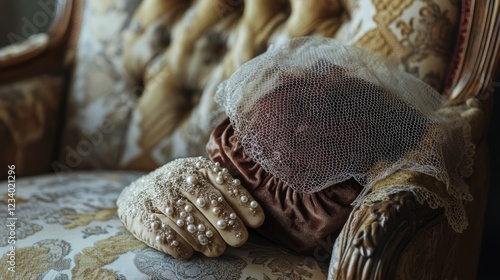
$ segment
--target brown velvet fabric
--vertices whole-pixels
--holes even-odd
[[[315,193],[299,193],[267,172],[258,164],[246,155],[234,132],[228,117],[214,129],[207,145],[207,150],[212,160],[220,162],[222,166],[226,167],[232,175],[240,180],[242,184],[262,206],[266,215],[265,223],[257,230],[275,242],[300,253],[314,255],[320,257],[330,253],[335,239],[339,234],[352,209],[351,204],[363,187],[353,180],[337,184]]]

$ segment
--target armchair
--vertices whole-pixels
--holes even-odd
[[[435,0],[377,1],[249,1],[206,0],[192,1],[129,0],[125,1],[58,1],[53,26],[46,35],[32,37],[22,44],[0,50],[0,160],[5,167],[14,166],[15,179],[7,176],[9,170],[2,171],[3,185],[15,184],[14,231],[3,228],[0,232],[1,278],[132,278],[196,279],[200,278],[257,279],[397,279],[475,279],[488,186],[488,151],[486,137],[492,102],[491,84],[500,56],[500,4],[495,1],[479,0],[447,1]],[[296,254],[255,236],[244,247],[230,249],[221,257],[209,259],[198,256],[189,261],[177,261],[148,248],[125,230],[116,216],[115,202],[120,190],[144,171],[149,171],[173,158],[205,154],[204,144],[210,132],[209,119],[217,109],[212,99],[215,87],[246,61],[263,52],[271,43],[303,35],[332,37],[385,55],[406,71],[429,83],[454,105],[464,105],[470,97],[478,98],[481,110],[474,120],[474,139],[477,149],[473,175],[468,180],[474,201],[466,206],[469,227],[462,233],[456,233],[449,227],[442,208],[434,209],[409,193],[401,192],[368,206],[355,207],[336,241],[329,238],[310,256]],[[379,183],[381,187],[410,182],[431,189],[440,183],[421,174],[400,172]],[[6,186],[1,192],[5,198],[0,203],[7,210],[10,191]],[[8,211],[0,213],[1,220],[9,221]],[[9,240],[16,240],[13,251]]]

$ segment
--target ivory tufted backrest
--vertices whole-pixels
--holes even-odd
[[[245,62],[265,51],[270,44],[293,37],[310,35],[332,37],[385,55],[406,71],[422,79],[438,90],[442,90],[453,53],[460,15],[459,0],[324,0],[318,1],[286,0],[200,0],[196,1],[152,0],[104,1],[88,0],[85,5],[75,71],[69,98],[69,113],[57,168],[120,168],[150,170],[174,158],[205,154],[205,143],[213,124],[212,120],[221,113],[213,101],[216,86]]]

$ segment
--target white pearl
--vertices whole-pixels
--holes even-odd
[[[161,242],[162,241],[161,237],[157,235],[155,239],[156,239],[156,242]]]
[[[192,206],[188,204],[188,206],[187,204],[184,208],[185,212],[189,212],[187,213],[191,212],[192,208]]]
[[[178,246],[178,241],[174,240],[174,242],[173,240],[171,245],[175,247]]]
[[[219,184],[223,184],[224,182],[224,180],[222,176],[217,176],[215,179],[216,183]]]
[[[214,163],[215,167],[220,168],[221,166],[222,165],[218,162],[216,162]]]
[[[201,168],[201,162],[198,162],[194,165],[198,168]]]
[[[176,224],[180,227],[184,226],[184,221],[180,219],[179,218],[176,222]]]
[[[231,213],[229,216],[229,218],[233,220],[237,218],[237,215],[235,213]]]
[[[186,219],[187,222],[191,224],[192,223],[194,222],[194,218],[192,216],[188,216]]]
[[[219,203],[222,203],[224,201],[223,198],[224,197],[218,197],[218,199],[217,199]]]
[[[211,200],[211,205],[213,206],[217,206],[218,204],[217,200],[213,199],[215,200]]]
[[[203,224],[199,224],[197,228],[198,228],[198,231],[203,232],[201,231],[205,231],[206,228],[205,227]]]
[[[232,192],[234,195],[238,195],[239,192],[238,189],[234,189]]]
[[[150,214],[149,217],[149,219],[153,220],[154,218],[155,220],[155,215],[154,214]]]
[[[212,214],[219,215],[220,213],[220,209],[217,207],[213,207],[212,212],[214,213]]]
[[[240,200],[242,201],[240,202],[247,203],[248,201],[248,197],[243,195],[244,196],[241,196]]]
[[[258,203],[255,201],[251,201],[250,203],[250,207],[253,208],[257,208],[258,207]]]
[[[214,172],[212,173],[216,173],[220,170],[216,167],[213,167],[212,171]]]
[[[159,229],[158,228],[159,226],[158,222],[152,222],[151,225],[150,225],[153,230]]]
[[[193,233],[196,231],[196,227],[193,225],[191,224],[187,226],[187,230],[188,232]]]
[[[134,207],[131,211],[131,214],[134,215],[135,215],[137,211],[136,210]]]
[[[216,224],[217,227],[221,229],[225,229],[226,227],[226,222],[223,220],[218,220]]]
[[[235,223],[234,222],[233,220],[229,220],[228,223],[229,226],[231,226]]]
[[[179,213],[180,217],[185,218],[187,215],[187,213],[183,211],[182,211]]]
[[[169,207],[168,206],[165,210],[165,211],[167,215],[172,215],[174,212],[173,208]]]
[[[226,168],[222,168],[221,172],[222,170],[222,173],[227,174],[228,173],[228,169]]]
[[[177,206],[178,205],[180,206],[184,204],[184,201],[181,199],[180,198],[177,202]]]
[[[199,235],[198,238],[199,243],[202,245],[206,245],[208,242],[207,238],[205,236],[201,235]]]
[[[206,204],[205,200],[203,198],[199,198],[196,200],[196,204],[200,207],[204,207]]]
[[[239,185],[240,184],[240,180],[238,179],[233,179],[232,184],[235,185]]]
[[[166,229],[167,227],[168,226],[164,223],[161,223],[161,227],[162,229]]]
[[[191,185],[197,185],[198,183],[198,178],[194,175],[189,175],[186,179],[187,183]]]
[[[209,238],[213,237],[213,232],[211,230],[207,230],[205,234],[205,236]]]

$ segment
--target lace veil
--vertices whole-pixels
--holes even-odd
[[[462,231],[467,225],[463,204],[463,200],[473,200],[464,179],[472,173],[474,147],[470,139],[470,126],[459,118],[439,112],[447,104],[436,91],[425,83],[401,70],[381,56],[352,46],[347,46],[333,39],[309,37],[302,37],[271,46],[268,51],[243,65],[227,80],[219,86],[215,99],[225,110],[246,153],[266,170],[299,192],[316,192],[332,185],[354,178],[366,188],[355,203],[369,203],[382,199],[392,192],[407,190],[414,192],[421,202],[426,201],[433,207],[445,206],[449,222],[456,231]],[[446,196],[438,195],[431,190],[409,184],[382,189],[367,195],[375,183],[399,170],[416,171],[433,177],[442,183]]]

